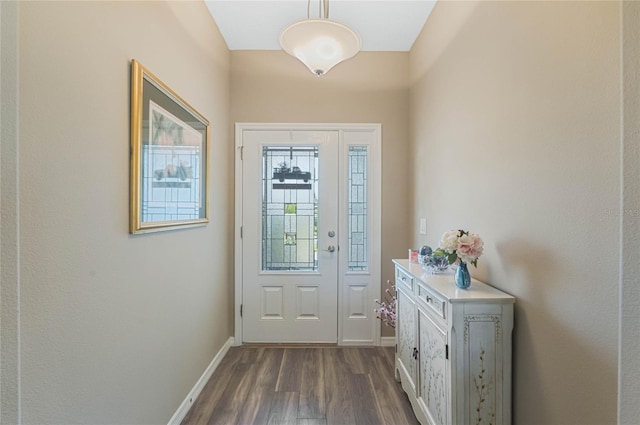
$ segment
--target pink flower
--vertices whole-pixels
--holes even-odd
[[[456,253],[460,260],[466,263],[471,263],[475,261],[482,255],[483,249],[483,243],[477,234],[473,233],[469,233],[461,236],[458,240],[458,247]]]
[[[387,296],[383,301],[376,299],[375,301],[379,306],[379,308],[375,308],[374,311],[376,313],[376,317],[388,326],[395,328],[396,322],[396,304],[395,283],[392,283],[389,281],[386,282],[392,287],[385,289],[386,294],[391,296],[390,301]]]

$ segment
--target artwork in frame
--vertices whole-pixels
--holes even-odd
[[[133,59],[131,71],[131,152],[130,175],[130,233],[142,233],[205,225],[209,219],[207,190],[208,186],[208,163],[210,126],[208,120],[138,62]]]

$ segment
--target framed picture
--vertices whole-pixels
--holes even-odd
[[[144,233],[203,225],[208,222],[208,200],[207,195],[209,139],[209,121],[139,63],[133,59],[131,73],[131,152],[130,175],[130,233]]]

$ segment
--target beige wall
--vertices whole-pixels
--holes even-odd
[[[392,258],[405,258],[408,246],[409,230],[407,225],[409,214],[408,165],[408,53],[362,52],[352,59],[337,66],[321,78],[315,77],[299,62],[282,51],[232,51],[231,56],[231,122],[351,123],[382,123],[382,282],[393,278]],[[383,336],[393,335],[391,328],[383,327]]]
[[[615,2],[438,2],[410,55],[411,81],[411,149],[416,179],[426,182],[413,190],[412,230],[414,246],[426,242],[436,244],[443,231],[456,228],[472,229],[485,239],[485,253],[471,275],[517,296],[514,338],[514,424],[609,424],[616,423],[618,318],[620,171],[620,4]],[[417,235],[418,218],[427,217],[428,235]]]
[[[203,2],[23,2],[19,4],[19,233],[22,417],[24,424],[45,423],[166,423],[232,332],[231,305],[233,151],[229,131],[229,53]],[[206,227],[138,236],[128,236],[129,152],[129,72],[131,59],[137,59],[211,121],[211,190],[211,221]]]
[[[637,399],[640,392],[640,261],[640,184],[640,106],[640,25],[640,2],[626,0],[623,4],[623,91],[624,95],[623,104],[624,111],[623,120],[623,200],[621,217],[622,221],[622,256],[621,303],[620,322],[621,326],[620,341],[619,386],[619,425],[630,425],[637,423],[640,416],[640,404]]]
[[[621,213],[637,210],[637,163],[625,161],[624,210],[620,212],[619,4],[591,2],[440,2],[411,53],[362,53],[318,80],[293,58],[277,52],[228,52],[203,4],[197,2],[19,3],[19,30],[15,30],[15,3],[3,2],[0,8],[2,37],[2,180],[2,274],[2,423],[17,423],[18,363],[22,363],[22,418],[24,423],[165,423],[232,331],[232,306],[233,151],[229,122],[381,122],[383,129],[383,280],[392,278],[391,257],[404,257],[408,245],[436,244],[443,231],[460,226],[482,233],[487,249],[473,275],[517,296],[514,356],[514,424],[616,423],[618,225]],[[128,193],[129,59],[137,59],[212,121],[211,223],[202,228],[135,237],[128,236]],[[637,346],[627,339],[637,337],[637,268],[624,267],[621,375],[621,424],[637,419]],[[625,3],[625,91],[637,92],[638,55],[633,26],[639,10]],[[637,152],[637,132],[632,124],[637,108],[632,95],[625,97],[624,154]],[[637,258],[637,234],[631,231],[638,214],[623,214],[626,237],[622,239],[625,258]],[[428,235],[418,235],[418,218],[427,217]],[[407,185],[412,167],[421,185]],[[18,55],[20,71],[19,87],[13,66]],[[19,88],[19,109],[11,100]]]
[[[19,422],[19,400],[18,396],[19,380],[19,301],[19,259],[17,254],[19,237],[18,226],[19,221],[17,204],[18,200],[17,186],[18,116],[17,103],[18,91],[17,47],[17,18],[18,8],[16,2],[0,2],[0,128],[1,132],[0,139],[0,329],[0,424],[14,424]]]

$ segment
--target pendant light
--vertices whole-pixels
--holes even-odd
[[[284,51],[300,60],[314,74],[319,77],[326,73],[337,64],[356,55],[361,48],[361,39],[355,31],[345,25],[329,19],[329,0],[319,0],[319,19],[309,19],[310,0],[308,2],[307,19],[293,23],[287,27],[281,32],[279,40]]]

